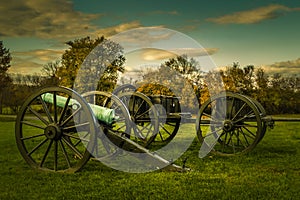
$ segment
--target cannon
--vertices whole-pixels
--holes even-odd
[[[73,90],[62,87],[47,87],[31,95],[23,104],[17,117],[15,127],[15,135],[17,146],[22,156],[29,165],[33,168],[44,171],[65,172],[75,172],[81,169],[92,156],[99,159],[114,155],[120,153],[120,149],[126,151],[143,154],[142,160],[148,160],[159,169],[163,167],[174,170],[182,170],[178,166],[143,147],[130,138],[139,138],[142,142],[144,129],[141,131],[134,126],[131,120],[129,112],[123,102],[116,96],[107,92],[95,91],[91,91],[80,95]],[[130,135],[133,131],[135,136]],[[140,154],[136,155],[140,158]]]

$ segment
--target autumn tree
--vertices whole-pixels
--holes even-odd
[[[73,41],[69,41],[65,43],[70,47],[63,53],[62,58],[61,64],[62,66],[56,73],[60,80],[60,85],[68,87],[72,87],[78,70],[83,62],[86,56],[100,43],[105,39],[102,37],[94,40],[89,37],[84,37],[86,38],[77,39]]]
[[[12,58],[10,54],[9,49],[6,49],[3,44],[3,41],[0,41],[0,114],[2,114],[2,109],[3,107],[5,94],[7,90],[9,85],[12,84],[12,81],[7,72],[11,65],[10,64]]]
[[[125,69],[123,65],[125,62],[125,58],[123,55],[123,48],[118,44],[110,40],[105,40],[102,42],[93,49],[85,59],[80,68],[77,75],[76,81],[74,84],[76,90],[83,91],[97,90],[102,91],[113,91],[117,83],[118,78],[120,73],[124,73]]]
[[[68,87],[73,88],[76,79],[76,85],[77,89],[82,89],[82,87],[91,87],[91,89],[105,90],[109,90],[113,88],[113,83],[115,83],[118,76],[118,72],[123,72],[124,70],[123,63],[124,65],[125,60],[122,47],[112,41],[108,40],[103,37],[92,39],[89,36],[84,38],[75,40],[76,41],[70,41],[66,43],[69,47],[62,56],[61,66],[58,70],[56,74],[60,81],[60,85]],[[96,88],[89,85],[92,80],[92,84],[96,84]],[[77,76],[79,72],[79,77]]]
[[[188,58],[186,55],[182,55],[175,58],[171,58],[162,64],[155,70],[149,70],[143,74],[143,79],[147,84],[142,85],[138,90],[139,91],[147,94],[148,95],[164,95],[175,96],[180,97],[180,103],[182,107],[185,107],[185,109],[193,110],[194,106],[197,105],[197,101],[200,94],[201,88],[201,73],[199,69],[199,63],[192,58]]]
[[[242,68],[239,64],[240,63],[233,63],[233,66],[229,67],[228,67],[224,70],[220,70],[221,77],[222,77],[225,89],[225,90],[229,91],[236,92],[248,95],[252,94],[253,90],[255,87],[255,79],[254,66],[252,65],[248,65]]]

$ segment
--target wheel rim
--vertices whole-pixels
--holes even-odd
[[[68,88],[56,87],[50,87],[41,90],[28,98],[21,108],[17,117],[15,135],[18,148],[25,161],[32,167],[44,171],[67,172],[75,172],[81,169],[90,158],[90,152],[93,150],[95,138],[95,130],[94,117],[87,103],[76,93]],[[50,95],[52,103],[43,100],[45,94]],[[61,97],[63,97],[63,101],[60,101]]]
[[[136,91],[136,87],[133,85],[129,84],[125,84],[123,85],[122,85],[116,88],[113,92],[114,95],[118,96],[123,93],[126,92],[132,92]]]
[[[211,152],[222,155],[234,155],[247,153],[255,147],[259,141],[263,130],[261,116],[255,104],[245,97],[241,95],[232,93],[223,93],[213,97],[202,105],[197,118],[197,135],[201,142],[205,141],[207,137],[210,141],[210,143],[215,143]]]

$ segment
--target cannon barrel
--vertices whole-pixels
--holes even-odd
[[[88,103],[88,104],[93,112],[93,113],[98,120],[107,124],[112,124],[114,121],[116,117],[115,114],[114,109],[111,109],[97,105]],[[62,108],[66,105],[67,99],[67,98],[62,96],[56,95],[56,104],[57,106]],[[41,95],[43,101],[53,104],[54,102],[54,95],[51,93],[46,93]],[[80,106],[80,104],[74,99],[70,99],[68,103],[68,106],[78,109]]]

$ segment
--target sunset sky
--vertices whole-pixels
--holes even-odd
[[[294,0],[259,0],[247,1],[227,0],[221,1],[213,0],[209,1],[193,0],[188,1],[176,0],[163,1],[159,0],[146,1],[134,0],[119,1],[115,0],[104,1],[94,0],[83,1],[79,0],[68,1],[64,0],[12,0],[0,2],[0,40],[4,41],[4,46],[9,49],[13,58],[12,66],[8,72],[13,73],[40,73],[42,66],[47,63],[59,59],[64,51],[68,47],[64,42],[87,36],[95,37],[104,35],[106,37],[134,28],[143,27],[163,27],[180,32],[192,38],[205,48],[215,50],[210,54],[217,66],[227,66],[237,61],[243,66],[250,64],[264,68],[269,72],[274,72],[300,74],[300,0]]]

